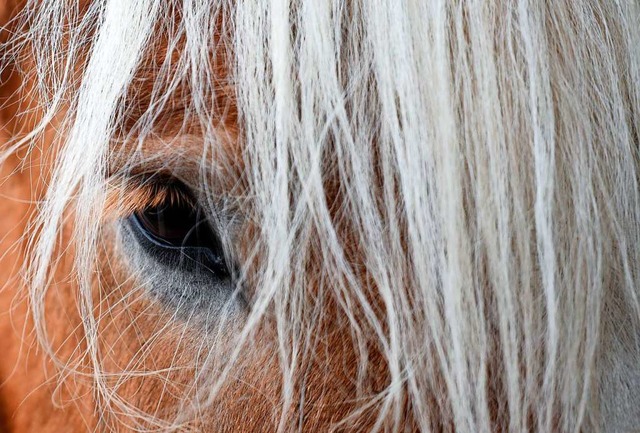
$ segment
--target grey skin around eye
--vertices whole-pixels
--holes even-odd
[[[208,263],[206,251],[202,251],[197,248],[167,248],[160,246],[144,235],[130,218],[119,223],[119,243],[127,261],[135,274],[139,276],[150,296],[159,301],[180,318],[192,320],[199,318],[208,322],[218,317],[238,314],[245,308],[245,303],[237,290],[232,276],[228,273],[216,272]]]

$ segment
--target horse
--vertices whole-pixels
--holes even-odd
[[[636,0],[402,0],[79,0],[1,0],[0,9],[0,432],[629,432],[640,427],[640,5]]]

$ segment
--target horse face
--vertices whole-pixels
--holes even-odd
[[[159,36],[145,53],[122,103],[124,109],[104,156],[102,208],[96,217],[91,277],[82,283],[79,270],[87,253],[76,249],[78,203],[69,202],[50,260],[51,264],[41,300],[28,299],[16,271],[32,252],[22,246],[39,210],[33,203],[44,198],[70,133],[62,123],[71,107],[63,106],[59,115],[46,124],[39,147],[30,153],[28,165],[12,155],[4,166],[9,190],[17,192],[9,199],[11,214],[3,216],[2,227],[12,227],[3,241],[3,270],[3,308],[13,313],[3,318],[3,329],[25,329],[3,342],[8,355],[2,363],[6,405],[6,428],[11,431],[80,431],[87,429],[186,431],[275,431],[288,425],[306,431],[323,431],[333,427],[367,431],[376,422],[370,407],[361,408],[363,402],[386,388],[386,367],[376,340],[356,342],[351,329],[354,318],[344,318],[344,299],[334,295],[322,280],[322,251],[309,251],[296,266],[306,271],[304,285],[285,275],[278,278],[282,285],[265,288],[256,274],[271,266],[262,255],[268,230],[256,219],[252,172],[255,155],[246,155],[229,68],[232,63],[228,32],[216,26],[214,45],[224,47],[208,53],[212,86],[201,106],[207,107],[210,122],[205,125],[184,101],[192,98],[194,82],[184,77],[165,76],[167,69],[180,68],[184,45],[168,46],[168,40],[175,41],[161,23]],[[14,123],[7,130],[18,137],[25,124],[36,125],[42,118],[21,118],[19,114],[40,103],[25,96],[35,91],[38,77],[13,70],[4,91],[21,109],[6,111]],[[324,198],[331,203],[331,218],[338,223],[344,204],[337,177],[323,176]],[[153,131],[141,131],[141,122],[157,101],[158,82],[175,80],[175,87],[163,94],[163,108],[154,114]],[[357,261],[360,253],[349,242],[349,226],[336,223],[336,234],[348,247],[348,260]],[[274,316],[288,310],[297,316],[299,330],[281,328]],[[47,342],[42,352],[33,350],[37,335]],[[32,58],[22,56],[15,69],[34,64]],[[369,308],[381,308],[380,299],[369,298]],[[364,352],[370,362],[363,366],[359,358]],[[354,276],[365,282],[365,271]],[[372,326],[362,322],[360,333]],[[220,27],[224,16],[215,20]]]
[[[0,2],[3,22],[2,116],[0,246],[0,405],[0,429],[10,431],[588,431],[630,431],[639,421],[638,313],[640,210],[638,165],[640,6],[633,2],[504,0],[499,2],[291,1],[255,2],[137,0]]]

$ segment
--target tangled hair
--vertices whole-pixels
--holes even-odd
[[[277,426],[281,432],[299,429],[300,383],[306,361],[318,352],[327,328],[323,315],[340,318],[336,330],[349,339],[355,363],[356,404],[332,420],[334,430],[347,429],[365,415],[371,431],[625,431],[640,422],[639,318],[640,210],[640,3],[630,0],[489,1],[439,0],[277,0],[269,1],[193,0],[97,0],[80,3],[57,0],[30,0],[13,24],[16,31],[5,47],[5,56],[31,57],[42,118],[35,130],[6,149],[5,156],[36,139],[56,118],[61,140],[46,198],[39,209],[28,272],[32,313],[41,343],[52,355],[44,312],[63,225],[71,224],[78,303],[91,381],[103,412],[114,411],[159,430],[176,428],[196,411],[206,411],[246,355],[261,328],[271,329],[280,379]],[[131,175],[140,162],[154,160],[144,147],[152,141],[177,150],[184,136],[199,146],[199,199],[213,209],[220,203],[211,172],[239,172],[235,193],[222,207],[253,227],[239,265],[236,292],[251,287],[248,313],[234,332],[212,330],[192,347],[206,358],[196,373],[188,404],[181,400],[170,420],[139,411],[120,398],[109,380],[100,341],[96,271],[111,187]],[[223,357],[215,352],[223,334],[234,341]],[[224,147],[235,146],[237,159],[221,157]],[[61,359],[64,376],[81,369]],[[368,386],[378,373],[384,386]]]

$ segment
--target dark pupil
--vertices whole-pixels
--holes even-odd
[[[194,208],[182,205],[173,205],[168,204],[153,208],[147,209],[143,212],[138,213],[139,220],[147,231],[160,242],[171,246],[182,247],[200,247],[217,248],[215,238],[212,233],[207,222],[206,218],[199,209]]]

